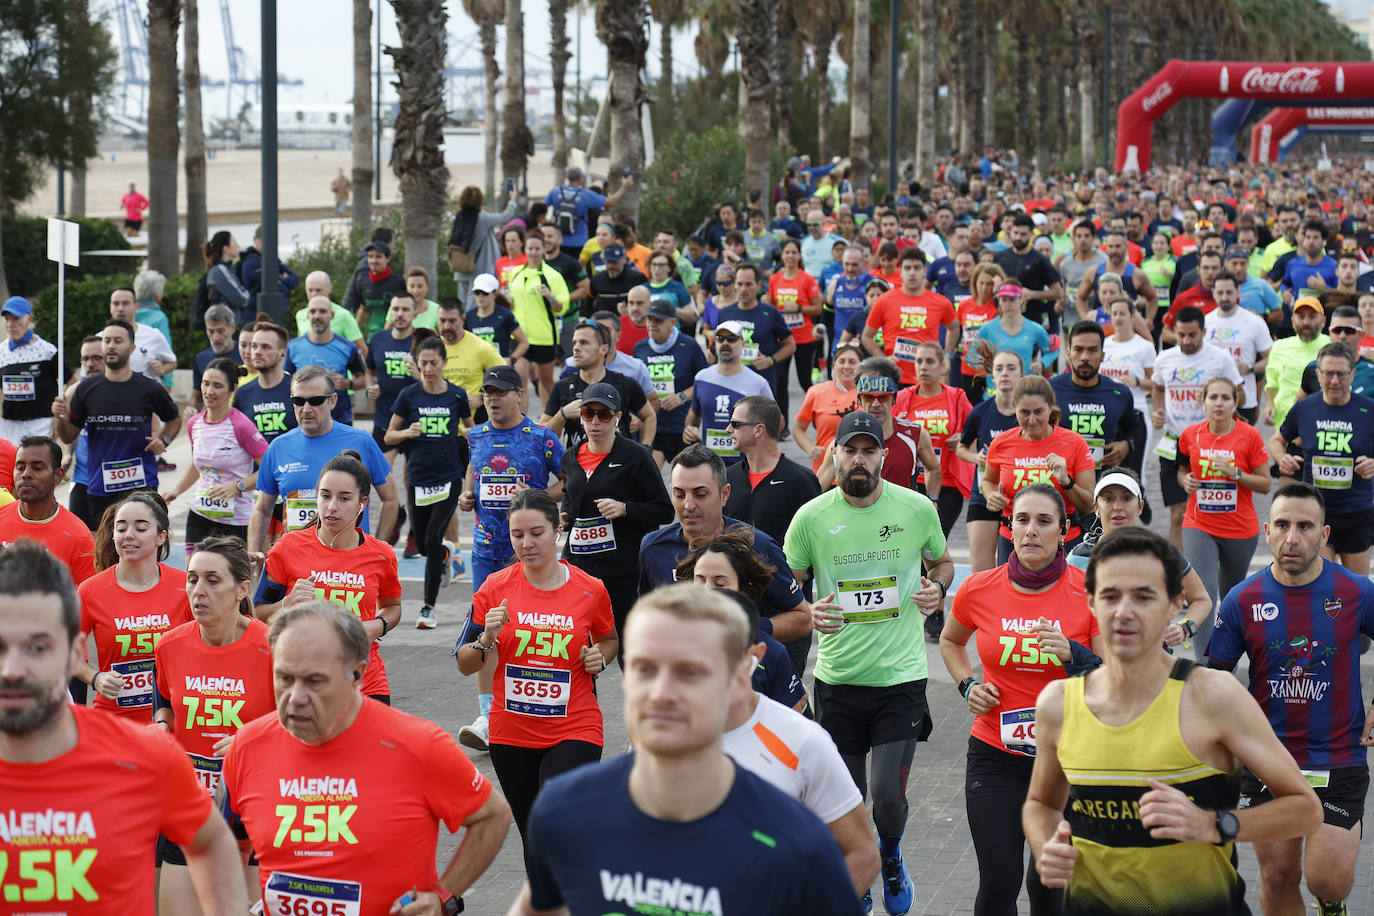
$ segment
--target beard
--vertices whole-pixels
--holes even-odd
[[[872,494],[877,488],[881,479],[880,475],[876,473],[870,475],[864,468],[856,467],[841,474],[839,478],[839,486],[844,494],[858,498],[864,498]],[[856,472],[865,475],[859,479],[855,477]]]
[[[34,681],[0,682],[0,690],[6,691],[21,690],[33,697],[36,702],[34,706],[26,710],[15,710],[0,712],[0,732],[13,736],[25,736],[40,730],[52,722],[67,702],[65,691],[59,690],[45,691],[42,685]]]

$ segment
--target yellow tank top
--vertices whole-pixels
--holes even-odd
[[[1200,807],[1213,809],[1237,807],[1241,772],[1238,761],[1229,774],[1203,763],[1184,745],[1179,724],[1182,689],[1193,663],[1179,659],[1159,695],[1139,718],[1124,726],[1110,726],[1096,718],[1084,701],[1085,676],[1067,680],[1058,759],[1071,787],[1066,812],[1078,857],[1065,897],[1065,914],[1132,916],[1201,916],[1250,913],[1244,901],[1244,884],[1236,870],[1234,844],[1219,846],[1153,839],[1139,821],[1139,801],[1152,778],[1181,789]]]

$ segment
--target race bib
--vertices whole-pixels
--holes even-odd
[[[653,363],[649,366],[651,382],[656,395],[663,397],[675,393],[674,363],[665,361]]]
[[[793,329],[800,328],[804,322],[804,317],[803,313],[799,311],[795,312],[785,312],[782,313],[785,324],[789,329]]]
[[[507,711],[524,716],[566,718],[570,696],[571,671],[507,664],[505,670],[505,706]]]
[[[478,503],[484,509],[504,511],[508,509],[517,490],[517,484],[525,479],[522,475],[511,473],[499,474],[482,474],[478,486]]]
[[[215,795],[222,780],[222,774],[223,758],[211,757],[188,753],[197,780],[212,798]]]
[[[1203,480],[1196,494],[1198,510],[1202,512],[1218,513],[1236,511],[1238,504],[1238,487],[1234,481],[1220,480]]]
[[[29,376],[3,376],[3,395],[5,400],[22,401],[30,401],[36,398],[36,380]]]
[[[837,601],[841,605],[844,622],[862,624],[880,622],[897,618],[900,613],[900,602],[895,575],[857,580],[838,580],[836,584]]]
[[[435,486],[416,486],[415,491],[415,503],[417,507],[427,507],[444,501],[450,497],[452,481],[444,484]]]
[[[893,356],[895,359],[914,362],[919,341],[912,338],[897,338],[894,342],[894,347]]]
[[[578,518],[569,534],[569,553],[582,555],[593,554],[615,550],[616,544],[613,526],[609,520],[599,516],[594,518]]]
[[[211,497],[209,489],[197,489],[193,510],[197,515],[208,519],[231,518],[234,513],[231,501]]]
[[[1105,452],[1105,439],[1090,437],[1084,437],[1089,448],[1092,459],[1097,467],[1101,467]]]
[[[1313,456],[1311,468],[1313,482],[1318,488],[1346,490],[1350,488],[1353,481],[1354,473],[1353,469],[1354,459],[1350,457],[1328,456]]]
[[[1029,707],[1000,713],[1000,737],[1003,744],[1009,751],[1035,757],[1036,750],[1035,735],[1035,707]]]
[[[735,439],[729,429],[723,430],[707,429],[706,434],[706,446],[722,458],[731,457],[737,457],[739,454]]]
[[[1176,460],[1177,456],[1177,447],[1178,441],[1177,437],[1171,434],[1164,434],[1156,445],[1154,450],[1156,454],[1162,458],[1172,461]]]
[[[314,496],[302,497],[289,497],[285,500],[284,513],[283,517],[288,531],[298,530],[307,527],[313,522],[317,512],[317,502]]]
[[[317,878],[277,871],[267,881],[264,894],[267,907],[266,916],[361,916],[361,883]]]
[[[116,677],[120,679],[120,691],[115,701],[120,708],[132,708],[151,707],[155,685],[155,664],[153,659],[147,659],[112,663],[111,669]]]
[[[746,343],[741,352],[741,361],[744,363],[750,363],[759,358],[760,354],[759,347],[752,343]]]
[[[101,466],[101,475],[104,491],[107,494],[146,486],[145,472],[141,456],[128,459],[103,462]]]
[[[1309,785],[1315,788],[1328,788],[1330,784],[1330,770],[1300,770],[1300,772]]]

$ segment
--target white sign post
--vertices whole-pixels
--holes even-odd
[[[58,263],[58,301],[56,346],[57,350],[57,389],[60,396],[64,389],[62,373],[65,364],[63,358],[65,322],[65,267],[69,265],[75,267],[79,266],[79,224],[50,217],[47,221],[47,258]]]

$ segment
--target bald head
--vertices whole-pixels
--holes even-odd
[[[308,300],[320,297],[328,298],[331,294],[333,288],[331,279],[326,272],[317,270],[308,274],[304,284]]]

